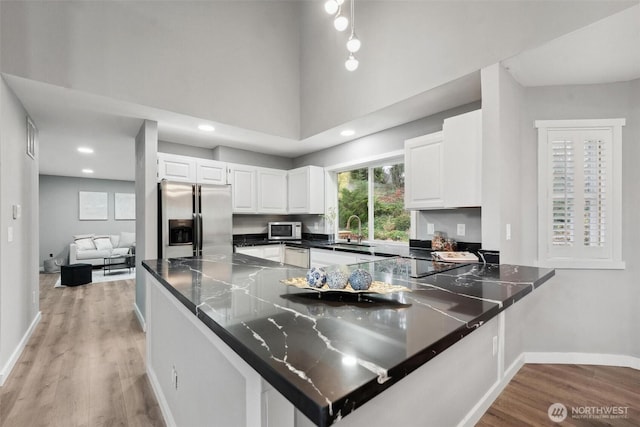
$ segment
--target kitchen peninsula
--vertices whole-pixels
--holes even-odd
[[[411,425],[457,425],[496,382],[496,366],[501,363],[505,324],[503,311],[555,275],[553,270],[519,266],[485,264],[455,265],[398,257],[357,265],[369,271],[375,280],[407,287],[410,291],[387,294],[324,294],[283,284],[283,280],[304,276],[307,270],[229,252],[212,256],[146,261],[142,263],[149,274],[147,288],[147,370],[169,425],[298,426],[328,426],[340,420],[340,426]],[[420,278],[410,277],[424,263],[430,264],[430,275]],[[334,267],[354,270],[354,265]]]

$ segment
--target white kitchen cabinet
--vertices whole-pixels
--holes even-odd
[[[443,149],[443,132],[434,133],[410,139],[405,141],[405,209],[444,208],[443,183],[443,170],[444,166]]]
[[[283,262],[284,255],[283,246],[282,244],[273,244],[271,245],[250,246],[244,247],[240,247],[236,246],[235,251],[237,253],[252,256],[258,258],[265,259],[281,263]]]
[[[196,182],[196,159],[191,157],[162,153],[158,153],[158,180],[166,179],[173,181],[191,182],[192,183]]]
[[[223,185],[227,184],[227,163],[213,160],[201,159],[196,159],[196,182],[200,184],[214,184]]]
[[[324,198],[325,194],[324,183],[324,169],[316,166],[308,166],[288,171],[288,213],[315,214],[324,214]]]
[[[480,109],[471,112],[445,119],[443,125],[444,147],[444,203],[445,207],[474,207],[481,206],[482,154],[482,113]]]
[[[287,171],[275,169],[257,168],[257,192],[258,204],[257,209],[259,213],[287,214]]]
[[[257,213],[257,194],[256,167],[236,164],[228,164],[228,182],[232,188],[232,209],[233,213]]]
[[[443,131],[410,139],[405,141],[405,209],[427,209],[469,207],[481,206],[482,129],[481,109],[446,119],[443,125]]]
[[[379,260],[387,258],[384,257],[355,253],[330,250],[331,249],[324,249],[310,248],[310,267],[324,267],[332,265],[346,265]]]

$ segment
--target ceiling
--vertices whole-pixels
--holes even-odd
[[[40,147],[40,174],[87,177],[81,170],[86,167],[94,170],[93,178],[134,180],[134,139],[144,119],[157,120],[159,140],[207,148],[213,148],[220,145],[292,158],[339,144],[354,138],[340,136],[339,131],[349,126],[357,129],[360,137],[402,124],[480,99],[480,75],[478,71],[353,121],[302,140],[289,139],[212,122],[185,115],[59,87],[10,75],[3,75],[38,126]],[[608,83],[640,78],[640,4],[504,61],[504,65],[523,86]],[[88,144],[96,150],[92,155],[81,155],[75,148]],[[212,123],[217,130],[210,133],[197,130],[197,124]]]

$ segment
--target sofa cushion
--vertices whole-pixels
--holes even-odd
[[[87,250],[93,250],[97,249],[92,238],[80,238],[75,240],[75,244],[77,245],[78,251],[79,252]]]
[[[109,236],[98,236],[93,239],[95,246],[97,250],[107,250],[111,251],[113,248],[111,240]]]
[[[131,232],[121,232],[119,238],[119,240],[118,247],[123,248],[128,248],[134,245],[135,245],[135,233]]]
[[[121,256],[126,255],[129,253],[129,249],[128,247],[126,248],[113,248],[112,253],[112,255],[116,255]]]
[[[111,250],[102,250],[95,249],[91,250],[86,250],[78,251],[76,258],[79,260],[85,259],[100,258],[104,258],[109,257],[113,254]]]
[[[118,248],[119,246],[120,236],[118,235],[111,235],[109,236],[113,248]]]

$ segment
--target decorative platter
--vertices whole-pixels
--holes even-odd
[[[309,285],[305,277],[295,277],[281,280],[282,283],[289,286],[293,286],[302,289],[307,289],[319,292],[328,292],[358,294],[364,293],[387,294],[399,292],[411,292],[411,289],[398,285],[393,285],[383,282],[377,281],[373,281],[368,289],[364,290],[354,290],[348,283],[344,289],[335,289],[329,288],[326,284],[319,288],[310,286]]]

